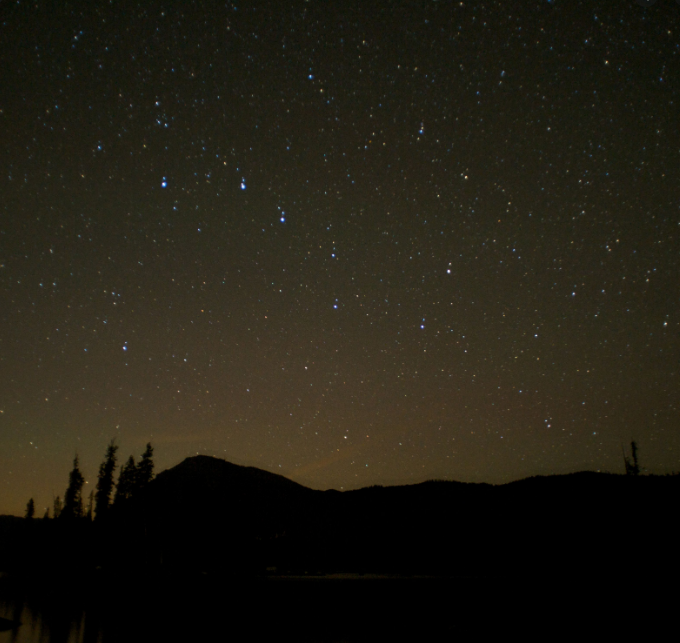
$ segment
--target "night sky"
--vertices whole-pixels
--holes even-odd
[[[435,1],[117,2],[1,2],[0,11],[0,513],[22,514],[29,496],[35,497],[38,515],[64,490],[75,452],[91,489],[108,442],[115,437],[121,461],[153,442],[157,471],[199,452],[277,472],[316,489],[418,482],[433,478],[500,483],[532,475],[591,470],[623,472],[622,446],[636,439],[644,472],[680,471],[680,5],[664,0],[645,8],[634,0],[513,2]]]

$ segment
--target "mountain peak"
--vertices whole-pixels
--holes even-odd
[[[216,457],[204,455],[195,455],[187,458],[177,465],[160,473],[149,485],[145,495],[148,503],[155,506],[163,512],[169,511],[189,514],[218,512],[237,507],[257,507],[261,510],[272,510],[272,505],[279,503],[285,504],[294,498],[304,495],[317,493],[280,475],[253,467],[241,466]]]

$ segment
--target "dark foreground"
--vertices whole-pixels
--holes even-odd
[[[524,480],[498,487],[436,481],[402,487],[376,487],[345,493],[308,490],[280,476],[198,455],[159,475],[138,498],[98,520],[0,520],[0,568],[12,574],[0,578],[0,617],[23,622],[17,638],[0,631],[0,643],[97,643],[141,641],[371,641],[477,639],[492,636],[525,638],[531,631],[543,640],[568,630],[581,639],[585,632],[603,639],[616,631],[640,632],[653,641],[654,630],[676,611],[680,556],[675,525],[680,476],[619,476],[589,472]]]
[[[448,579],[358,576],[244,578],[228,580],[201,575],[151,580],[92,578],[70,583],[56,583],[36,578],[3,578],[0,602],[5,608],[4,616],[23,623],[24,628],[38,618],[51,643],[67,642],[69,633],[80,630],[79,640],[86,642],[268,640],[329,641],[401,640],[405,637],[446,634],[460,627],[471,605],[479,600],[480,582],[470,579]]]
[[[518,583],[508,578],[436,578],[357,576],[232,578],[227,580],[204,575],[155,579],[95,577],[56,582],[37,578],[3,577],[0,581],[0,615],[23,623],[19,639],[12,639],[9,632],[0,634],[0,641],[65,643],[69,641],[112,643],[135,641],[356,641],[461,640],[500,635],[551,637],[564,631],[611,634],[622,629],[632,634],[642,621],[649,636],[664,623],[665,604],[671,596],[641,579],[631,580],[628,587],[606,580],[583,582],[577,578],[536,578]],[[648,605],[654,605],[654,619],[649,619]],[[670,601],[666,614],[673,614]]]

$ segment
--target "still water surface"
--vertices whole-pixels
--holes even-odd
[[[198,641],[259,640],[334,641],[396,641],[408,632],[410,641],[427,633],[442,633],[450,629],[452,607],[461,608],[460,601],[452,601],[452,587],[463,589],[459,582],[425,579],[369,578],[285,578],[250,580],[239,583],[214,579],[207,583],[181,583],[163,591],[157,586],[142,591],[122,592],[89,591],[75,601],[67,591],[24,591],[13,594],[6,591],[0,595],[0,617],[23,623],[18,628],[0,633],[0,643],[113,643],[139,641]],[[467,585],[465,596],[472,589]]]
[[[0,631],[0,643],[102,643],[102,634],[97,624],[88,624],[85,612],[54,618],[22,603],[12,603],[0,602],[0,617],[21,623],[18,627],[5,631]]]

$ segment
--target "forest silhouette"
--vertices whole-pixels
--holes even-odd
[[[206,456],[193,456],[153,478],[153,449],[150,443],[137,463],[131,455],[120,468],[115,482],[118,448],[113,441],[108,445],[88,509],[82,496],[83,478],[76,455],[63,500],[55,498],[52,517],[36,519],[33,498],[27,505],[25,520],[4,518],[0,525],[5,546],[0,554],[1,570],[71,574],[97,570],[119,575],[130,569],[147,574],[175,573],[235,576],[348,573],[447,576],[520,576],[564,573],[600,576],[650,574],[679,568],[672,526],[680,476],[640,475],[637,444],[632,443],[632,462],[624,455],[625,475],[589,472],[530,478],[502,485],[433,481],[411,485],[387,487],[375,486],[347,492],[312,490],[279,475]]]
[[[593,589],[630,601],[630,593],[659,585],[680,568],[675,538],[674,519],[680,476],[642,475],[636,445],[632,445],[632,460],[623,455],[625,474],[587,472],[530,478],[498,486],[435,480],[413,485],[365,488],[346,492],[312,490],[277,474],[207,456],[193,456],[154,477],[151,444],[137,462],[131,455],[119,468],[117,446],[111,441],[99,469],[95,491],[85,500],[79,460],[75,457],[63,501],[57,497],[49,517],[36,518],[33,499],[27,505],[25,517],[0,516],[0,605],[14,605],[5,626],[15,628],[22,622],[40,623],[51,631],[52,641],[68,640],[71,632],[83,630],[83,641],[218,640],[228,634],[250,640],[271,640],[287,632],[299,640],[398,640],[422,638],[423,634],[461,635],[461,615],[477,628],[490,611],[513,619],[532,596],[531,607],[549,613],[561,595],[565,600]],[[458,620],[448,618],[454,605]],[[495,595],[499,586],[513,589]]]

